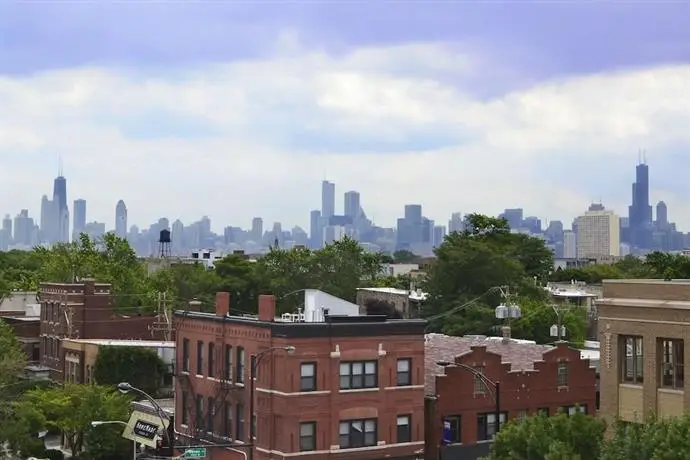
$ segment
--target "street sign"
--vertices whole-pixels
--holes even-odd
[[[201,459],[206,457],[206,449],[204,448],[195,448],[193,449],[187,449],[182,456],[183,458],[188,459]]]

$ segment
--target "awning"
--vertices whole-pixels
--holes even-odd
[[[164,429],[166,431],[169,423],[166,419],[162,420],[159,416],[136,410],[132,414],[124,431],[122,436],[127,439],[137,442],[148,447],[157,448],[157,441],[164,438]]]

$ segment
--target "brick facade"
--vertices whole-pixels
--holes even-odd
[[[464,365],[478,370],[491,382],[500,382],[500,411],[507,421],[544,412],[553,415],[560,410],[573,411],[576,405],[592,414],[596,413],[596,371],[587,360],[581,359],[579,350],[569,348],[565,342],[555,347],[522,343],[492,338],[482,339],[451,337],[432,334],[427,339],[427,391],[428,397],[426,458],[438,458],[436,450],[442,445],[443,425],[444,421],[452,422],[452,444],[468,446],[491,439],[489,423],[480,421],[495,416],[496,406],[494,387],[474,375],[472,371],[454,364]],[[486,427],[487,432],[479,433],[480,426]],[[559,379],[559,367],[563,373]]]
[[[254,457],[258,459],[300,457],[319,460],[329,458],[377,459],[387,457],[413,456],[423,448],[424,430],[423,401],[424,363],[424,321],[364,322],[355,325],[340,323],[280,323],[275,321],[275,298],[261,295],[259,302],[259,319],[231,316],[228,294],[218,293],[216,314],[176,312],[178,375],[176,393],[176,429],[179,437],[195,443],[198,438],[238,444],[236,449],[217,448],[209,451],[212,459],[241,458],[248,448],[241,445],[248,442],[250,417],[250,369],[255,355],[274,347],[296,347],[291,355],[281,348],[264,355],[257,367],[255,395],[256,431],[257,435]],[[376,437],[374,445],[349,449],[339,449],[340,422],[349,420],[376,420]],[[376,383],[375,387],[346,390],[340,388],[340,364],[355,361],[376,363]],[[313,449],[301,450],[300,430],[305,423],[314,423]],[[400,358],[411,362],[409,385],[398,385],[397,365]],[[410,416],[409,439],[397,442],[397,422],[399,416]],[[314,370],[315,384],[310,390],[303,387],[301,375],[304,364]],[[209,375],[209,342],[213,343],[214,362],[212,375]],[[212,399],[215,414],[209,423],[208,398]],[[230,375],[226,375],[226,349],[231,357]],[[201,397],[203,414],[196,413],[196,400]],[[242,349],[245,365],[238,369]],[[227,425],[225,419],[229,414],[232,419]],[[238,420],[244,421],[238,432]],[[199,355],[203,361],[199,369]]]
[[[64,354],[61,347],[62,338],[105,339],[155,339],[152,329],[155,317],[135,316],[131,317],[116,315],[113,309],[109,284],[101,284],[87,279],[83,283],[68,284],[62,283],[42,283],[39,292],[41,308],[40,331],[41,341],[40,350],[41,364],[51,369],[50,374],[52,379],[62,381],[64,372]]]
[[[690,409],[690,391],[686,391],[684,364],[684,355],[690,355],[690,281],[636,280],[604,280],[603,298],[597,301],[599,318],[599,334],[601,354],[601,414],[610,421],[619,418],[626,421],[640,421],[653,414],[660,416],[679,416]]]

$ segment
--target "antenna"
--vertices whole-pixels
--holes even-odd
[[[61,155],[59,155],[58,160],[58,176],[61,177],[63,176],[63,161]]]

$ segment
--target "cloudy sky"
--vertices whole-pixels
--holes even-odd
[[[0,212],[14,214],[23,207],[38,215],[41,194],[49,193],[62,156],[70,199],[87,198],[89,219],[113,223],[116,201],[124,198],[132,221],[144,226],[163,216],[191,221],[208,214],[216,231],[229,224],[248,227],[253,216],[307,226],[309,210],[320,206],[320,180],[336,181],[338,197],[347,190],[360,190],[364,209],[379,224],[391,226],[405,203],[421,203],[428,217],[445,222],[452,211],[497,213],[506,207],[523,206],[528,214],[567,222],[595,199],[625,215],[639,149],[646,148],[652,183],[652,201],[666,200],[671,218],[690,231],[687,178],[690,156],[690,13],[689,2],[404,0],[200,1],[0,1]]]

